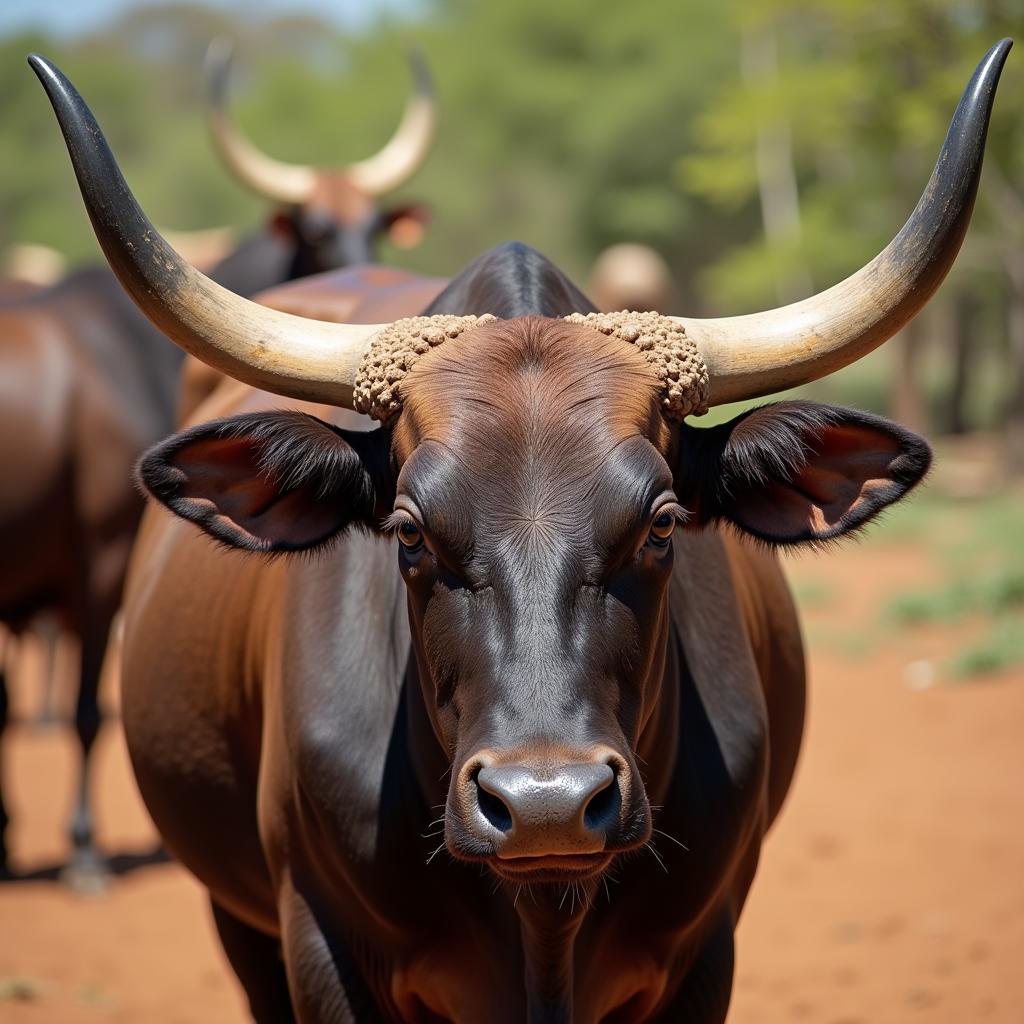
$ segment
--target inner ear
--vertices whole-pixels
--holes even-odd
[[[838,425],[825,430],[819,438],[810,439],[809,459],[788,479],[772,480],[759,487],[753,486],[737,504],[737,522],[748,530],[767,537],[778,536],[781,523],[805,522],[807,533],[819,538],[836,535],[844,525],[863,522],[876,509],[902,496],[891,476],[893,463],[901,457],[901,449],[897,440],[856,425]]]
[[[378,499],[386,489],[387,439],[380,429],[366,434],[343,431],[319,419],[296,411],[243,415],[200,425],[157,445],[141,459],[137,475],[145,488],[176,514],[192,522],[217,539],[233,547],[268,553],[316,549],[353,524],[373,528],[378,520]]]
[[[831,540],[858,530],[886,507],[903,497],[925,475],[930,463],[930,450],[922,439],[887,420],[851,410],[805,402],[786,402],[756,409],[708,431],[695,431],[689,427],[683,437],[684,476],[701,521],[727,520],[753,536],[771,543],[786,544]]]
[[[411,249],[421,245],[431,218],[428,208],[417,203],[391,208],[382,214],[382,225],[390,243],[401,249]]]
[[[293,214],[285,210],[278,210],[271,214],[267,222],[267,228],[270,234],[286,242],[291,243],[295,241],[298,234]]]

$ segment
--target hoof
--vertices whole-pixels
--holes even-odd
[[[112,877],[105,859],[92,850],[81,850],[76,852],[72,859],[60,872],[60,880],[63,885],[77,895],[85,897],[96,897],[104,895],[110,887]]]

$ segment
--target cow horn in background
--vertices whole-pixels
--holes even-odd
[[[426,159],[434,139],[437,119],[437,108],[431,75],[423,56],[416,50],[410,50],[408,56],[416,89],[408,100],[399,127],[386,145],[374,156],[350,165],[347,170],[349,180],[369,195],[378,196],[397,189],[412,177]]]
[[[205,70],[208,126],[215,146],[224,162],[242,183],[259,194],[278,202],[299,205],[310,199],[317,185],[317,170],[310,166],[286,163],[271,158],[256,148],[239,133],[228,116],[226,98],[233,46],[230,40],[222,37],[212,40],[206,55]]]
[[[218,38],[211,43],[206,56],[207,105],[209,127],[216,147],[225,163],[242,182],[255,191],[275,201],[297,205],[305,202],[312,196],[321,172],[310,166],[284,163],[265,155],[240,135],[227,114],[227,84],[233,47],[228,39]],[[429,152],[436,128],[436,106],[432,81],[424,59],[417,51],[410,51],[409,58],[416,87],[406,106],[400,125],[392,138],[376,155],[345,168],[344,173],[349,180],[368,195],[377,196],[398,188],[418,170]]]
[[[216,369],[254,387],[291,397],[352,408],[353,384],[362,356],[383,325],[344,325],[315,321],[270,310],[224,289],[191,267],[168,245],[145,216],[126,183],[90,109],[65,76],[48,60],[33,54],[28,61],[45,88],[62,129],[89,216],[111,268],[142,311],[177,344]]]
[[[700,320],[674,317],[696,344],[706,362],[710,379],[710,405],[717,405],[774,393],[819,379],[867,354],[892,336],[920,311],[944,278],[955,259],[970,220],[980,176],[986,136],[995,89],[1012,41],[1006,38],[992,47],[975,71],[960,100],[932,176],[909,220],[890,244],[866,266],[838,284],[810,298],[771,311],[729,318]]]

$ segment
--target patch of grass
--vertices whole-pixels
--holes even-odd
[[[822,580],[809,580],[794,581],[792,588],[797,603],[804,609],[818,609],[827,607],[835,602],[836,590],[834,586]]]
[[[909,591],[896,594],[888,600],[883,609],[882,616],[884,622],[898,627],[920,625],[933,622],[944,622],[955,621],[972,610],[973,601],[968,589],[959,580],[950,585],[937,589]]]
[[[955,576],[942,586],[899,593],[889,599],[883,609],[883,620],[895,626],[910,626],[936,622],[954,622],[972,614],[998,615],[1024,607],[1024,565],[1011,565],[973,579]]]
[[[871,527],[871,536],[873,540],[892,541],[927,538],[944,518],[949,508],[949,501],[925,488],[914,492],[906,499],[890,507]]]
[[[98,1009],[109,1010],[113,1009],[115,1005],[113,1000],[99,985],[87,984],[80,987],[78,991],[78,997],[82,1005]]]
[[[897,521],[888,534],[936,551],[944,568],[943,579],[938,585],[895,593],[882,605],[881,622],[888,628],[903,628],[929,624],[954,624],[969,619],[984,621],[984,633],[942,664],[942,674],[952,681],[982,678],[1024,663],[1024,497],[1018,489],[977,501],[957,501],[930,495],[922,502],[898,506],[889,522]]]
[[[810,648],[828,649],[842,657],[849,659],[857,659],[871,654],[879,640],[878,631],[870,628],[851,629],[816,623],[804,625],[804,636]]]
[[[0,977],[0,1002],[33,1002],[41,998],[44,993],[44,987],[34,979],[18,976]]]
[[[993,614],[1024,607],[1024,565],[1008,567],[980,581],[977,588],[978,605]]]
[[[991,675],[1008,668],[1024,663],[1024,622],[1015,617],[1007,617],[1000,620],[983,639],[963,649],[949,660],[946,671],[955,679],[968,680]]]

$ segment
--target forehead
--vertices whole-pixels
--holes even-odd
[[[497,445],[566,452],[566,446],[596,450],[640,435],[664,453],[670,434],[659,410],[659,378],[635,348],[586,326],[537,316],[487,322],[433,349],[420,358],[401,385],[403,410],[394,432],[396,454],[403,465],[419,445],[428,440],[462,452]]]
[[[368,217],[375,209],[374,199],[353,184],[344,170],[330,170],[319,170],[313,192],[305,205],[307,209],[318,212],[342,223],[353,223]]]
[[[401,467],[398,492],[413,499],[431,527],[445,532],[453,544],[468,540],[482,520],[491,532],[569,528],[584,513],[598,530],[615,530],[672,483],[664,456],[670,432],[659,410],[659,381],[642,356],[631,346],[581,325],[539,318],[487,323],[426,353],[402,383],[403,410],[394,431],[394,450]]]

